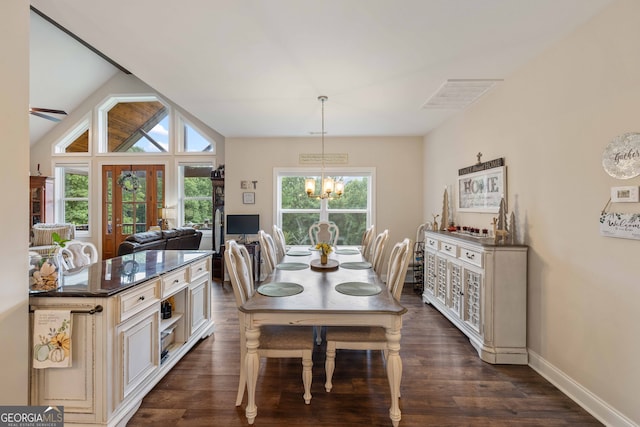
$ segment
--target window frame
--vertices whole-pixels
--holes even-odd
[[[178,192],[177,196],[176,223],[180,226],[184,226],[184,216],[185,210],[184,205],[186,200],[211,200],[213,204],[213,196],[201,197],[186,197],[184,187],[185,180],[184,173],[185,167],[192,166],[210,166],[212,171],[216,169],[215,160],[203,160],[201,161],[177,161],[177,168]],[[211,233],[211,229],[207,230],[203,230],[203,233],[207,232]],[[213,218],[211,218],[211,222],[213,223]]]
[[[60,138],[52,144],[52,156],[61,157],[93,156],[93,142],[91,114],[89,113],[84,116],[81,120]],[[65,149],[77,139],[81,135],[86,131],[88,131],[88,147],[87,152],[66,152]]]
[[[65,205],[66,201],[87,201],[87,230],[76,230],[75,237],[91,237],[92,233],[91,219],[92,215],[91,200],[92,170],[90,162],[83,162],[61,163],[55,163],[53,168],[54,172],[54,215],[56,223],[66,223],[65,214]],[[87,198],[74,197],[70,198],[65,197],[65,176],[68,169],[79,169],[86,170],[87,174]]]
[[[274,168],[273,176],[274,200],[274,210],[273,214],[274,222],[278,227],[282,227],[282,213],[319,213],[319,220],[326,221],[331,213],[366,213],[366,218],[365,229],[375,222],[375,195],[376,167],[325,167],[325,176],[364,176],[368,177],[368,190],[367,207],[364,209],[330,209],[326,199],[321,200],[319,209],[281,209],[282,198],[281,194],[282,188],[282,177],[289,177],[296,176],[300,177],[321,176],[322,171],[320,167],[308,167],[303,168]]]
[[[177,122],[175,136],[176,134],[176,154],[189,156],[198,155],[207,155],[216,156],[217,144],[215,140],[204,132],[203,133],[202,129],[189,120],[183,115],[177,112],[176,113]],[[187,151],[185,145],[185,126],[189,126],[195,130],[205,139],[212,145],[212,151]]]

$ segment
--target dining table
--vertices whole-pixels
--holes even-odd
[[[239,309],[245,320],[247,353],[245,359],[248,399],[246,409],[246,416],[249,424],[253,424],[257,414],[255,395],[259,366],[260,326],[265,325],[356,326],[385,327],[388,350],[386,366],[391,398],[389,414],[393,426],[398,426],[401,416],[399,404],[402,363],[399,352],[401,339],[402,317],[407,310],[392,295],[383,281],[364,258],[357,246],[338,246],[330,253],[327,264],[321,265],[319,252],[312,246],[292,246],[270,274],[260,284],[252,296]]]

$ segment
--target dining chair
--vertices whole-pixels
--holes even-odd
[[[263,255],[267,269],[268,274],[269,273],[274,271],[277,263],[276,247],[272,236],[267,233],[263,230],[259,230],[258,235],[260,246],[260,250]]]
[[[286,252],[286,242],[284,234],[281,228],[274,224],[273,227],[273,236],[275,243],[277,254],[277,259],[280,260],[285,256]]]
[[[367,228],[363,234],[361,245],[361,253],[365,260],[369,261],[372,245],[375,233],[375,225],[372,225],[368,228]]]
[[[60,259],[64,269],[70,269],[92,264],[99,261],[99,257],[97,249],[93,243],[76,240],[65,242],[65,246],[59,250]]]
[[[323,242],[328,243],[332,246],[336,246],[338,241],[339,233],[339,229],[335,223],[331,221],[316,221],[310,226],[309,231],[309,237],[312,245],[314,246],[319,243]]]
[[[288,326],[264,325],[260,328],[259,346],[257,350],[258,356],[262,358],[302,358],[302,376],[304,391],[303,397],[306,404],[310,404],[311,396],[312,371],[313,333],[312,327],[300,326]],[[224,254],[225,263],[232,285],[236,302],[238,308],[253,296],[254,288],[251,258],[246,248],[233,240],[228,240]],[[246,354],[245,317],[238,309],[240,332],[240,375],[236,401],[236,406],[240,406],[246,387],[246,371],[245,360]]]
[[[327,327],[326,340],[327,344],[325,366],[326,377],[325,390],[330,393],[332,386],[332,378],[335,368],[336,349],[361,350],[382,350],[385,363],[388,355],[387,341],[385,327],[332,327]],[[406,273],[410,258],[412,244],[410,238],[406,238],[401,242],[397,243],[392,249],[388,266],[387,287],[396,300],[400,301]],[[397,374],[401,377],[401,371]]]
[[[389,236],[389,232],[387,228],[385,230],[377,235],[374,241],[371,249],[371,253],[369,261],[372,265],[372,267],[379,276],[382,272],[383,264],[383,255],[385,246]]]

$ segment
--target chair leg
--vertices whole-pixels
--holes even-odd
[[[322,330],[322,326],[314,326],[314,328],[315,340],[317,345],[321,345],[322,341],[321,330]]]
[[[245,355],[245,351],[241,351],[240,375],[237,394],[236,401],[236,407],[241,405],[246,387],[246,378]]]
[[[310,390],[312,381],[312,368],[313,364],[311,355],[311,351],[310,353],[304,355],[302,359],[303,370],[302,371],[302,376],[304,389],[304,393],[303,397],[306,404],[310,404],[310,401],[312,397]]]
[[[335,363],[336,347],[335,342],[327,341],[327,345],[325,365],[326,379],[325,388],[327,392],[330,392],[332,388],[332,378],[335,367]]]

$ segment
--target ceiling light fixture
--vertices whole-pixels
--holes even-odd
[[[326,96],[319,96],[318,99],[322,104],[322,120],[321,139],[322,143],[321,164],[321,178],[320,182],[322,187],[321,191],[317,195],[315,192],[316,182],[316,178],[307,178],[305,181],[305,190],[309,198],[322,199],[326,199],[330,200],[339,198],[343,194],[344,188],[344,183],[340,181],[336,182],[332,177],[325,177],[325,163],[324,138],[325,134],[324,125],[324,104],[328,97]]]

